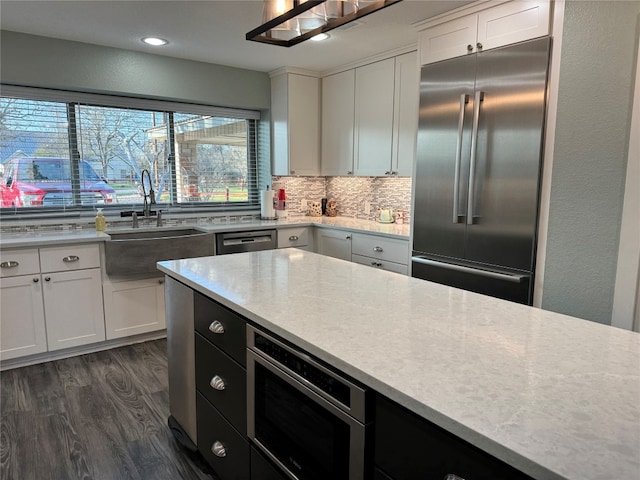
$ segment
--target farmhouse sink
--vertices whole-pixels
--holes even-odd
[[[179,228],[175,229],[139,230],[131,229],[127,230],[107,231],[111,239],[105,242],[105,249],[106,271],[108,275],[123,275],[127,276],[141,274],[159,273],[156,267],[158,261],[207,256],[214,255],[215,241],[214,234],[190,228]]]

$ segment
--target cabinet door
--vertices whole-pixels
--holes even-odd
[[[103,286],[106,334],[107,339],[119,338],[159,330],[166,328],[164,295],[164,278],[151,278],[147,279],[112,283],[105,283]]]
[[[419,98],[419,72],[417,60],[417,52],[412,52],[396,57],[395,62],[394,122],[393,129],[393,141],[391,170],[393,175],[406,176],[412,176],[415,159],[417,130],[418,126]]]
[[[45,352],[47,348],[45,324],[42,296],[42,284],[40,274],[3,278],[0,284],[0,360],[5,360],[22,356]]]
[[[355,93],[355,70],[349,70],[340,73],[324,77],[322,81],[322,112],[321,175],[326,176],[343,176],[353,174],[354,97]]]
[[[477,27],[477,15],[470,15],[428,29],[420,33],[419,38],[420,65],[423,65],[471,53],[476,51]]]
[[[272,106],[271,117],[273,145],[273,175],[303,175],[316,176],[320,174],[320,78],[290,73],[285,73],[271,78]]]
[[[544,36],[549,34],[550,18],[550,2],[546,0],[531,0],[525,1],[509,2],[483,11],[478,14],[478,26],[477,43],[482,44],[482,49],[486,50]]]
[[[43,289],[46,318],[48,347],[49,351],[93,343],[105,340],[105,332],[100,268],[43,274]]]
[[[391,58],[360,67],[355,69],[355,101],[354,170],[356,175],[365,176],[382,176],[390,174],[391,168],[392,140],[394,104],[394,90],[395,60]]]
[[[317,250],[317,253],[345,260],[351,261],[351,233],[340,230],[336,230],[323,228],[316,228],[315,230]]]

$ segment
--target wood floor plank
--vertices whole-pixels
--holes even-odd
[[[160,340],[82,356],[3,372],[0,376],[0,480],[211,480],[216,478],[200,456],[184,450],[176,441],[166,423],[169,412],[166,349],[166,340]]]
[[[33,407],[31,400],[31,393],[28,381],[28,377],[22,373],[22,369],[7,370],[0,373],[0,415],[4,415],[10,413],[31,411]]]

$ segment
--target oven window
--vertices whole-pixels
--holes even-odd
[[[350,427],[342,421],[279,378],[257,362],[255,368],[255,434],[257,439],[301,480],[348,480]]]

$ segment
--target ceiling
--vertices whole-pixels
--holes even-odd
[[[262,0],[232,0],[178,1],[174,0],[120,1],[89,0],[73,1],[60,1],[2,0],[0,4],[0,28],[6,30],[94,44],[261,71],[269,71],[285,66],[322,71],[377,54],[416,43],[417,34],[412,24],[472,2],[468,0],[406,0],[363,18],[333,31],[329,40],[322,42],[307,41],[289,48],[246,41],[245,34],[262,23]],[[169,40],[170,44],[163,47],[149,47],[139,40],[146,36],[158,36]]]

